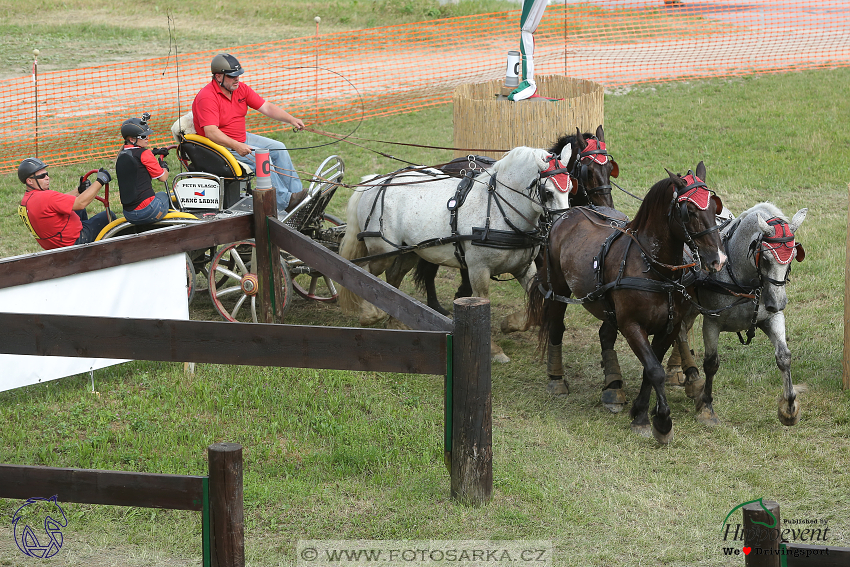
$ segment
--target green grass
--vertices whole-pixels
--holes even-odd
[[[676,438],[665,448],[631,433],[627,414],[609,415],[600,405],[598,322],[579,308],[567,310],[564,361],[573,394],[556,400],[545,396],[545,364],[536,356],[533,333],[505,336],[497,331],[500,318],[522,305],[522,293],[515,281],[492,285],[493,335],[513,361],[493,368],[494,499],[488,506],[474,509],[452,503],[442,455],[442,377],[199,365],[195,376],[184,376],[180,364],[135,362],[95,372],[95,395],[85,375],[0,394],[0,462],[203,475],[206,445],[223,440],[244,444],[247,555],[251,565],[291,564],[298,539],[543,539],[555,542],[557,565],[740,565],[723,557],[719,527],[727,512],[741,502],[763,497],[781,502],[783,517],[827,519],[834,545],[850,546],[850,477],[846,474],[850,444],[850,393],[841,390],[844,270],[850,135],[842,125],[850,104],[841,94],[850,77],[848,69],[642,87],[606,98],[606,142],[621,166],[620,186],[639,195],[669,170],[683,173],[705,160],[709,184],[735,213],[768,199],[790,214],[805,206],[810,213],[797,235],[809,253],[804,263],[794,264],[786,314],[794,380],[810,387],[801,398],[803,417],[797,427],[783,427],[775,416],[781,381],[768,340],[760,333],[749,347],[740,346],[734,334],[720,335],[721,368],[715,385],[715,407],[724,425],[710,430],[693,421],[693,405],[680,390],[669,393]],[[197,514],[77,505],[69,505],[68,554],[87,545],[182,559],[199,557],[200,522]],[[443,146],[452,144],[449,106],[413,114],[370,120],[357,131],[360,136]],[[366,173],[389,171],[401,166],[352,145],[293,152],[297,167],[309,171],[332,150],[345,157],[349,182]],[[4,256],[34,250],[14,212],[21,188],[12,174],[0,178],[0,231]],[[292,323],[355,325],[333,306],[296,301],[290,315]],[[637,394],[640,365],[621,339],[618,344],[629,400]],[[380,148],[413,162],[432,163],[446,159],[447,153],[395,147]],[[79,172],[104,163],[51,169],[65,186],[74,186]],[[449,301],[459,278],[445,269],[437,277],[444,303]],[[15,564],[22,556],[0,530],[0,559]],[[631,216],[639,203],[616,191],[615,203]],[[342,213],[348,191],[342,188],[332,204],[332,212]],[[20,502],[5,500],[2,513],[11,514]],[[312,137],[300,133],[295,140],[311,146]],[[699,330],[692,344],[702,350]],[[345,133],[353,124],[333,127]]]

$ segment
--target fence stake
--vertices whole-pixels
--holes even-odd
[[[848,225],[846,240],[846,248],[847,254],[845,262],[845,282],[844,305],[844,335],[843,360],[843,389],[850,389],[850,299],[848,299],[848,293],[850,293],[850,224]],[[850,208],[848,208],[848,222],[850,223]],[[848,190],[850,193],[850,184],[848,184]]]
[[[259,291],[258,296],[259,304],[258,322],[271,323],[282,323],[283,299],[281,292],[280,249],[270,241],[268,230],[268,216],[277,218],[276,192],[270,181],[270,170],[269,151],[265,149],[256,149],[256,186],[253,191],[253,207],[257,264],[254,268],[258,277]]]
[[[482,298],[462,298],[454,301],[453,372],[452,401],[451,490],[452,498],[470,505],[486,504],[492,498],[492,427],[491,404],[490,301]]]
[[[235,443],[218,443],[208,446],[209,468],[210,513],[212,543],[212,567],[245,567],[244,542],[243,477],[242,446]]]
[[[772,501],[764,500],[760,503],[755,501],[742,507],[743,516],[744,546],[751,548],[745,559],[745,567],[780,567],[779,545],[781,540],[780,534],[781,530],[780,510],[779,503]]]

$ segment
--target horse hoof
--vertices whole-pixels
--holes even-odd
[[[781,423],[786,426],[794,426],[799,422],[801,415],[799,402],[794,404],[795,410],[792,415],[788,410],[788,406],[780,406],[778,410],[778,417]]]
[[[506,363],[510,362],[510,358],[503,352],[501,352],[492,355],[492,361],[500,363]]]
[[[695,413],[695,418],[697,422],[709,427],[715,427],[720,426],[721,422],[712,408],[708,406],[704,406]]]
[[[397,319],[392,317],[388,319],[386,327],[387,329],[400,330],[411,330],[411,328]]]
[[[570,394],[568,383],[563,379],[553,379],[548,382],[546,389],[547,394],[555,396],[562,396]]]
[[[651,430],[652,437],[654,437],[658,443],[665,445],[669,443],[673,438],[673,430],[672,428],[665,434],[660,433],[655,427],[652,427]]]
[[[642,437],[649,438],[653,437],[653,432],[651,426],[647,423],[636,424],[635,422],[632,422],[631,427],[632,431]]]
[[[615,414],[621,412],[626,402],[625,394],[621,388],[610,388],[602,391],[601,399],[603,406],[610,412]]]
[[[677,365],[666,368],[666,384],[668,387],[679,388],[683,387],[685,382],[685,378],[683,370],[681,366]]]
[[[698,379],[691,381],[686,381],[684,385],[686,395],[691,399],[695,399],[699,397],[702,393],[704,388],[705,382],[704,378],[700,377]]]

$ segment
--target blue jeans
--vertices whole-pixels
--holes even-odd
[[[250,133],[247,133],[245,143],[253,148],[268,148],[272,169],[270,177],[273,186],[276,192],[277,210],[283,210],[288,206],[292,194],[300,192],[303,187],[300,179],[295,171],[290,157],[285,146],[282,142]],[[231,150],[236,160],[247,165],[256,170],[255,156],[252,152],[245,156],[241,156]]]
[[[85,244],[93,242],[100,232],[111,222],[117,218],[113,212],[108,210],[97,214],[89,220],[86,210],[74,211],[81,219],[83,226],[80,235],[74,244]]]
[[[167,213],[169,209],[169,200],[166,192],[160,192],[155,195],[155,199],[144,208],[139,210],[130,210],[124,209],[124,216],[127,221],[135,225],[140,225],[153,223],[162,219]]]

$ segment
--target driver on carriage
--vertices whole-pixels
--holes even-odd
[[[150,143],[148,137],[154,133],[147,124],[150,115],[146,113],[140,118],[131,118],[122,123],[120,131],[124,144],[116,159],[116,175],[119,186],[121,202],[125,219],[132,224],[140,225],[153,223],[159,221],[169,212],[169,199],[166,192],[154,192],[152,182],[155,179],[166,182],[168,178],[168,166],[163,157],[168,154],[167,150],[154,148],[152,152],[148,147]],[[155,154],[162,156],[158,160]]]
[[[100,168],[95,183],[90,183],[81,177],[78,189],[69,193],[62,193],[50,189],[50,176],[47,170],[48,164],[37,158],[30,157],[23,160],[17,170],[18,178],[27,188],[18,208],[18,212],[21,219],[43,249],[48,250],[93,242],[102,229],[117,216],[108,209],[89,219],[85,208],[94,200],[101,187],[106,186],[112,178],[107,170]]]

